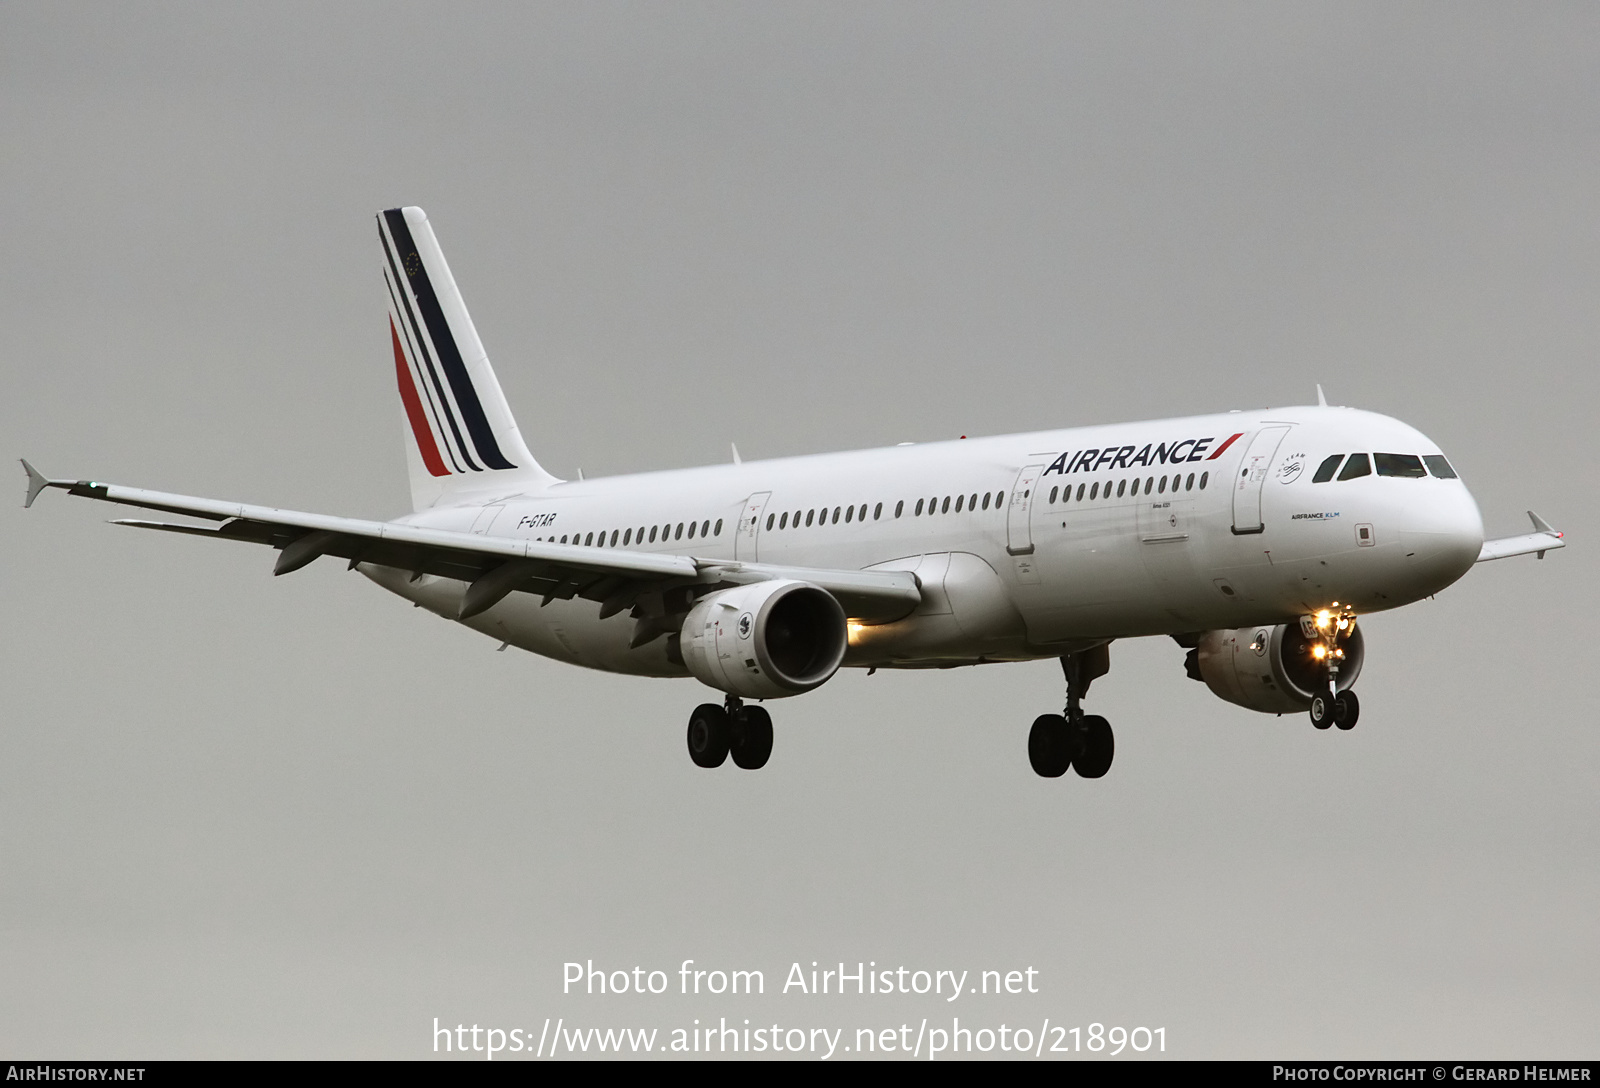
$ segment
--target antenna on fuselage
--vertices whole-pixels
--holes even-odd
[[[1318,407],[1327,407],[1328,405],[1322,387],[1319,382],[1316,386]]]
[[[730,442],[730,447],[732,455],[733,463],[737,465],[742,463],[742,459],[735,443]]]

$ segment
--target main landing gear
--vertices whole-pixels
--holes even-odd
[[[1311,698],[1309,717],[1314,727],[1322,731],[1334,725],[1343,731],[1355,727],[1360,711],[1359,700],[1352,690],[1338,691],[1339,671],[1346,654],[1339,644],[1355,631],[1356,617],[1353,612],[1325,609],[1301,619],[1303,634],[1310,640],[1313,659],[1325,667],[1325,678]]]
[[[698,706],[690,717],[687,732],[687,745],[691,759],[698,767],[711,768],[721,766],[730,754],[739,768],[754,770],[763,767],[769,759],[773,743],[773,728],[770,716],[761,706],[745,706],[738,697],[729,695],[722,706],[708,703]]]
[[[1109,771],[1114,755],[1114,737],[1110,724],[1103,716],[1083,714],[1080,703],[1093,679],[1109,671],[1109,647],[1102,645],[1091,649],[1062,656],[1061,661],[1067,684],[1067,704],[1063,713],[1042,715],[1035,720],[1029,735],[1028,750],[1030,763],[1038,775],[1051,778],[1060,777],[1071,767],[1081,778],[1100,778]]]

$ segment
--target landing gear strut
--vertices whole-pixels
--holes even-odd
[[[1342,730],[1352,730],[1359,716],[1359,701],[1353,691],[1340,691],[1338,687],[1340,668],[1346,654],[1339,644],[1355,631],[1356,614],[1348,610],[1338,611],[1338,601],[1332,607],[1301,618],[1302,632],[1311,643],[1312,656],[1326,668],[1326,680],[1313,695],[1309,709],[1309,716],[1314,727],[1320,730],[1335,726]]]
[[[1114,735],[1106,719],[1097,715],[1084,715],[1080,703],[1093,679],[1106,673],[1110,667],[1107,644],[1086,650],[1065,655],[1060,659],[1067,684],[1067,703],[1062,715],[1046,714],[1036,719],[1030,731],[1028,748],[1030,763],[1037,774],[1046,777],[1061,777],[1070,766],[1083,778],[1100,778],[1108,772],[1114,757]]]
[[[760,769],[769,759],[773,743],[773,728],[771,718],[764,708],[757,706],[746,707],[738,697],[729,695],[722,706],[708,703],[698,706],[690,717],[687,732],[687,745],[691,759],[698,767],[711,768],[721,766],[731,753],[736,765],[744,769]]]

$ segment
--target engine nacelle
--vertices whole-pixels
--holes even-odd
[[[1198,670],[1209,688],[1220,698],[1253,710],[1270,713],[1299,712],[1308,708],[1316,686],[1326,681],[1325,667],[1312,656],[1313,643],[1296,624],[1207,631],[1201,636],[1196,651]],[[1348,689],[1358,677],[1364,658],[1364,637],[1359,626],[1338,643],[1345,655],[1340,664],[1337,690]]]
[[[737,696],[764,699],[791,696],[813,690],[831,678],[840,666],[847,646],[846,618],[835,597],[816,585],[794,580],[771,580],[719,591],[699,599],[690,611],[681,632],[680,647],[684,663],[694,677],[712,687]]]

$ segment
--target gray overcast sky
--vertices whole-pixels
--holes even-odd
[[[778,746],[761,774],[696,771],[683,753],[683,723],[705,688],[589,673],[518,653],[411,609],[331,561],[275,581],[269,552],[106,527],[109,509],[56,494],[0,508],[4,721],[0,728],[0,1054],[16,1057],[425,1056],[441,1022],[675,1027],[720,1018],[849,1029],[929,1022],[1161,1025],[1176,1056],[1595,1056],[1600,1047],[1600,897],[1592,672],[1600,201],[1600,10],[1591,4],[1063,4],[99,5],[0,6],[0,435],[46,472],[342,514],[393,517],[407,500],[372,213],[403,202],[428,210],[531,447],[554,472],[589,475],[747,458],[1311,400],[1314,394],[1405,418],[1442,444],[1475,492],[1491,533],[1523,532],[1530,506],[1570,533],[1569,550],[1480,568],[1436,600],[1370,618],[1361,726],[1346,736],[1228,706],[1183,677],[1181,651],[1163,639],[1119,643],[1090,703],[1117,727],[1118,763],[1102,782],[1037,780],[1024,758],[1027,725],[1062,699],[1052,662],[915,675],[842,675],[813,695],[774,705]],[[792,961],[964,970],[1038,967],[1040,994],[988,999],[808,998],[774,993]],[[563,962],[674,970],[681,960],[766,971],[769,994],[748,1000],[561,996]]]

